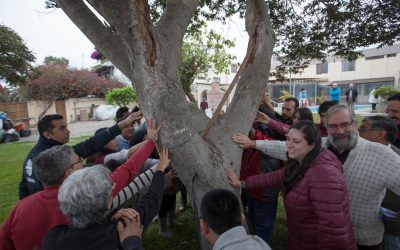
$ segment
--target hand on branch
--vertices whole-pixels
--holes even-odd
[[[239,145],[241,147],[245,149],[251,148],[255,148],[256,144],[256,142],[252,140],[248,137],[242,134],[238,134],[232,137],[233,141]]]
[[[257,110],[257,115],[255,121],[256,122],[262,123],[265,124],[269,124],[271,120],[271,118],[269,116],[262,112],[258,111]]]
[[[262,102],[268,110],[273,111],[274,111],[274,107],[273,106],[270,98],[268,93],[266,93],[263,95]]]
[[[126,127],[131,126],[133,123],[138,122],[140,121],[143,116],[143,113],[140,109],[139,111],[131,113],[130,115],[123,120],[121,121],[117,124],[118,126],[121,130]]]
[[[241,183],[239,179],[231,167],[232,166],[226,166],[225,168],[224,166],[225,172],[226,174],[228,179],[228,183],[233,187],[237,187],[235,188],[241,187]]]
[[[163,173],[168,166],[170,162],[168,150],[168,148],[164,147],[163,149],[159,151],[159,155],[160,159],[157,167],[157,171],[163,171]]]
[[[156,128],[155,124],[155,120],[151,118],[147,119],[146,118],[147,134],[147,138],[156,142],[158,141],[158,137],[161,126],[159,126]]]

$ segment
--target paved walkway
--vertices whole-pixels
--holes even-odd
[[[106,120],[104,121],[86,121],[76,122],[68,124],[68,128],[71,132],[70,138],[71,137],[72,138],[84,136],[89,136],[93,135],[96,130],[103,127],[109,127],[115,124],[115,120]],[[32,132],[32,136],[20,138],[20,141],[37,141],[39,137],[39,135],[36,126],[35,128],[31,128]]]

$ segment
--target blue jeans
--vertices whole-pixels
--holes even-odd
[[[384,249],[387,250],[399,250],[400,248],[400,236],[397,236],[388,234],[384,234]]]
[[[278,200],[264,202],[260,202],[253,198],[251,195],[247,194],[247,199],[250,217],[252,225],[254,230],[254,234],[258,236],[268,243],[270,242],[270,240],[277,212]]]

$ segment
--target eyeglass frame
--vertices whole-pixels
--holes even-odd
[[[84,164],[83,163],[84,160],[81,156],[78,161],[70,165],[65,171],[65,172],[74,167],[76,164],[80,163]]]
[[[354,123],[354,121],[349,121],[351,122],[347,122],[339,124],[327,124],[327,128],[331,130],[336,130],[340,128],[340,129],[345,130],[349,129]]]

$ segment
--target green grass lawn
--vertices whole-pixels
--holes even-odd
[[[0,144],[0,159],[2,159],[0,165],[0,224],[4,221],[10,211],[18,200],[18,185],[21,178],[23,160],[34,145],[34,142],[18,142],[10,144]],[[171,228],[174,235],[173,239],[164,239],[158,236],[158,223],[152,223],[144,235],[144,245],[147,250],[173,249],[179,250],[190,249],[200,249],[198,236],[196,231],[195,224],[193,217],[193,213],[191,209],[187,209],[184,213],[177,212],[177,221],[182,224]],[[280,199],[278,215],[273,232],[271,247],[278,250],[286,248],[287,234],[286,218],[285,216],[282,202]],[[70,140],[72,145],[88,137],[83,137]],[[179,206],[179,193],[177,199],[177,206]]]

